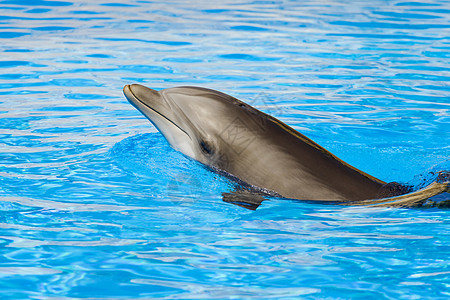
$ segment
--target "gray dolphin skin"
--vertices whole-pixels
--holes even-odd
[[[313,141],[277,119],[260,111],[241,101],[218,91],[197,87],[176,87],[157,91],[138,84],[124,86],[124,94],[130,103],[148,118],[165,137],[174,149],[216,170],[229,174],[240,181],[274,195],[292,199],[343,202],[351,202],[395,196],[406,193],[405,189],[397,194],[385,188],[386,183],[355,168],[341,160]]]

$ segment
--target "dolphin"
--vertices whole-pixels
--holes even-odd
[[[227,94],[206,88],[185,86],[165,89],[157,91],[138,84],[124,86],[123,92],[128,101],[152,122],[163,135],[174,149],[209,167],[265,194],[294,199],[319,201],[355,203],[359,201],[392,197],[408,193],[408,188],[396,183],[389,184],[350,165],[337,157],[310,139],[279,120]]]

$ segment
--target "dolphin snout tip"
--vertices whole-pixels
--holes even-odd
[[[145,102],[148,106],[151,103],[157,102],[161,102],[162,99],[158,91],[151,89],[139,84],[126,84],[123,88],[123,93],[129,102],[131,102],[134,106],[134,103],[139,102]]]

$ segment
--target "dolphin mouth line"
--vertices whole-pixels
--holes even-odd
[[[128,89],[135,99],[145,106],[153,111],[171,123],[183,132],[192,140],[192,139],[188,133],[177,124],[173,121],[158,111],[153,108],[142,101],[135,95],[131,89],[130,85],[126,85],[128,86]]]

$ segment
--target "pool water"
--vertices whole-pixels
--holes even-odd
[[[450,295],[450,210],[345,207],[271,198],[254,211],[224,202],[221,194],[232,191],[233,183],[171,149],[160,133],[121,95],[124,84],[139,83],[157,89],[191,84],[216,89],[243,100],[284,121],[357,168],[386,181],[398,181],[418,188],[434,181],[438,170],[450,171],[450,1],[438,0],[414,1],[270,1],[135,1],[1,0],[0,5],[0,283],[2,298],[15,299],[248,299],[448,299]]]

